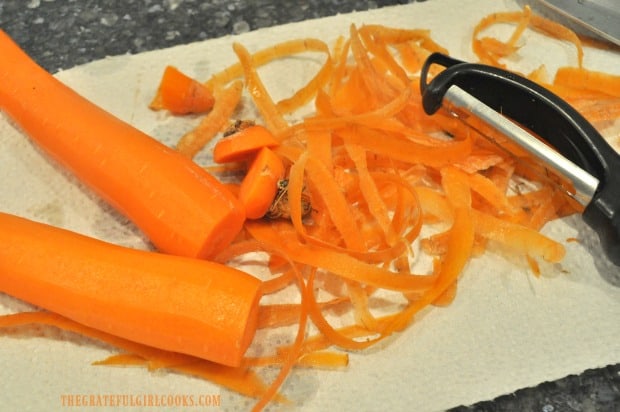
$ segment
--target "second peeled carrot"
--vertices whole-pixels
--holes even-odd
[[[0,30],[0,108],[39,146],[128,218],[145,233],[158,250],[171,254],[196,257],[210,257],[222,250],[234,239],[241,229],[245,220],[244,207],[220,182],[189,159],[95,105],[62,83],[35,63],[6,33]]]

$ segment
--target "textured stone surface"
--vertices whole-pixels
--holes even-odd
[[[383,0],[352,1],[348,0],[313,0],[298,2],[263,0],[252,1],[242,0],[213,0],[209,1],[189,0],[128,0],[121,2],[113,0],[9,0],[0,2],[0,26],[7,32],[48,70],[55,71],[111,55],[141,52],[185,43],[258,29],[279,24],[397,4],[407,3],[407,1]]]
[[[239,33],[279,24],[398,4],[409,3],[403,0],[309,0],[297,2],[269,0],[214,0],[208,1],[190,0],[28,0],[0,0],[0,26],[46,69],[53,72],[112,55],[142,52],[204,39]],[[455,408],[453,412],[484,411],[534,411],[549,412],[572,411],[617,411],[620,407],[620,364],[546,383],[474,405]]]

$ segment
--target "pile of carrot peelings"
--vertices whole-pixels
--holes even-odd
[[[474,29],[472,48],[482,63],[508,69],[505,58],[518,53],[520,41],[526,29],[530,29],[559,40],[573,45],[575,49],[575,65],[562,67],[557,70],[553,79],[550,80],[544,63],[530,73],[521,74],[546,87],[564,99],[574,107],[599,130],[604,130],[620,117],[620,76],[586,69],[583,64],[584,56],[584,45],[602,49],[614,50],[618,47],[608,43],[602,43],[591,38],[580,36],[566,27],[537,15],[527,7],[520,12],[495,13],[487,16],[478,23]],[[509,38],[503,41],[493,37],[484,36],[484,31],[497,24],[515,24],[515,30]],[[616,148],[620,147],[620,137],[611,135],[611,142]]]
[[[242,130],[262,126],[245,132],[245,138],[219,147],[238,147],[220,156],[227,160],[218,165],[204,165],[213,173],[247,172],[254,152],[271,152],[263,167],[283,171],[273,191],[253,192],[245,206],[252,207],[268,198],[272,205],[270,218],[247,219],[241,235],[214,259],[231,264],[255,252],[266,253],[269,275],[263,282],[259,329],[297,327],[297,335],[268,354],[248,355],[240,368],[225,367],[184,355],[173,354],[135,344],[88,329],[52,314],[20,314],[3,318],[1,326],[35,323],[50,324],[100,339],[125,350],[99,363],[110,365],[143,365],[151,369],[165,368],[202,377],[237,392],[258,399],[254,409],[260,410],[270,402],[288,402],[279,389],[294,367],[343,368],[348,364],[348,352],[363,350],[408,327],[420,311],[431,306],[448,306],[456,294],[458,281],[470,259],[489,251],[512,254],[538,276],[541,262],[560,262],[565,254],[563,240],[551,239],[539,232],[546,222],[578,211],[573,202],[515,147],[510,154],[447,114],[425,115],[421,106],[418,73],[427,56],[434,51],[449,52],[432,39],[428,30],[401,29],[375,25],[352,26],[348,35],[330,44],[315,38],[291,40],[252,53],[237,42],[232,46],[239,62],[217,73],[202,85],[201,95],[214,97],[214,103],[197,127],[180,138],[176,149],[191,158],[214,143],[231,124],[246,124]],[[596,126],[604,127],[620,117],[620,77],[583,69],[583,40],[567,29],[535,15],[527,7],[523,11],[488,15],[474,29],[472,48],[483,63],[504,67],[505,58],[519,51],[518,42],[525,30],[534,30],[576,46],[576,67],[561,68],[553,81],[548,81],[543,68],[525,75],[553,90],[580,109]],[[313,78],[289,98],[274,102],[260,76],[260,68],[270,62],[300,53],[317,53],[322,65]],[[255,119],[233,119],[235,111],[242,101],[245,88],[260,116]],[[484,36],[486,29],[495,24],[513,24],[514,32],[508,40]],[[280,367],[276,379],[269,384],[260,376],[261,367]],[[176,113],[194,112],[195,106],[178,106],[187,100],[173,98]],[[311,103],[315,113],[293,122],[297,111]],[[296,290],[292,301],[270,299],[289,289]],[[176,83],[196,89],[199,85],[184,78]],[[232,185],[230,190],[239,194],[239,185]],[[265,128],[273,138],[265,138]],[[257,133],[252,145],[251,133]]]

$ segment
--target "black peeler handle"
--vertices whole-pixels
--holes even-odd
[[[428,57],[421,71],[420,85],[424,110],[428,115],[433,114],[441,107],[444,96],[451,85],[456,85],[493,109],[512,119],[543,138],[564,156],[598,179],[600,183],[592,199],[583,212],[583,218],[599,235],[604,250],[613,263],[620,266],[620,156],[587,120],[571,106],[553,93],[528,79],[505,70],[485,65],[464,62],[440,53],[434,53]],[[429,68],[435,64],[446,68],[427,83]]]

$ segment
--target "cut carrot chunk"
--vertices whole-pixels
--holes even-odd
[[[242,129],[231,135],[221,139],[215,144],[213,152],[213,160],[218,163],[234,162],[247,160],[253,156],[264,147],[272,148],[278,145],[279,141],[275,138],[271,132],[264,127],[259,125],[253,125]]]
[[[186,75],[173,66],[166,66],[162,79],[155,96],[149,107],[155,110],[165,109],[175,114],[202,113],[208,111],[213,107],[215,99],[212,93],[206,86]]]
[[[285,168],[281,158],[268,148],[263,147],[252,162],[247,174],[242,181],[239,191],[239,197],[241,201],[245,206],[246,213],[246,217],[250,219],[257,219],[262,217],[266,214],[274,200],[278,189],[278,181],[284,178],[285,172]]]

